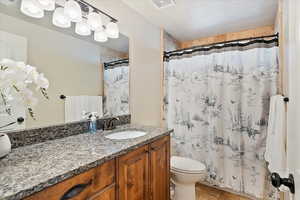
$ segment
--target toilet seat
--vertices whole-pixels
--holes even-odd
[[[198,161],[188,158],[176,156],[172,156],[171,159],[171,170],[175,172],[182,173],[193,174],[197,174],[204,173],[206,168],[204,164]]]

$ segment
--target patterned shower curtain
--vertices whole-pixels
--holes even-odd
[[[165,95],[164,104],[166,125],[170,128],[174,128],[172,147],[174,155],[186,156],[203,162],[207,167],[207,177],[205,182],[216,186],[228,188],[237,192],[265,199],[276,198],[274,192],[265,188],[268,184],[266,163],[264,159],[267,131],[269,104],[270,96],[275,95],[277,91],[278,59],[278,49],[277,42],[261,42],[255,43],[251,42],[247,45],[201,51],[187,56],[174,57],[165,63]]]
[[[112,116],[125,115],[129,114],[129,68],[128,64],[124,64],[116,66],[115,66],[104,70],[104,101],[103,105],[104,109],[104,116]]]

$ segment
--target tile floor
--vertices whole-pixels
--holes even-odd
[[[197,184],[196,191],[196,196],[197,196],[196,200],[251,200],[251,199],[244,197],[231,193],[224,191],[211,187],[201,184]],[[172,183],[171,186],[171,200],[174,200],[174,187],[175,187]]]
[[[197,200],[252,200],[235,194],[234,194],[220,190],[200,184],[197,184],[196,191],[197,196]]]

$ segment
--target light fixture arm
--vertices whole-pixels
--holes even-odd
[[[105,12],[97,8],[83,0],[74,0],[77,2],[82,5],[86,6],[93,9],[93,10],[106,16],[109,18],[110,18],[111,22],[117,23],[119,21],[113,17]]]

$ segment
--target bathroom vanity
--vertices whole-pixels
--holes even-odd
[[[0,160],[0,200],[22,199],[29,200],[39,200],[43,199],[52,200],[150,200],[164,200],[169,199],[170,159],[170,130],[159,128],[128,125],[124,125],[113,131],[106,131],[101,133],[91,134],[86,133],[18,148],[14,149],[12,153],[6,158]],[[147,132],[147,134],[138,138],[121,140],[111,140],[104,136],[121,130],[141,130]]]
[[[63,200],[72,199],[107,200],[130,200],[139,199],[148,200],[146,199],[164,200],[169,199],[169,169],[170,147],[169,149],[170,139],[168,135],[151,143],[138,148],[116,158],[106,162],[88,171],[39,192],[25,199],[26,200],[42,200],[40,199],[55,200],[59,199]]]

